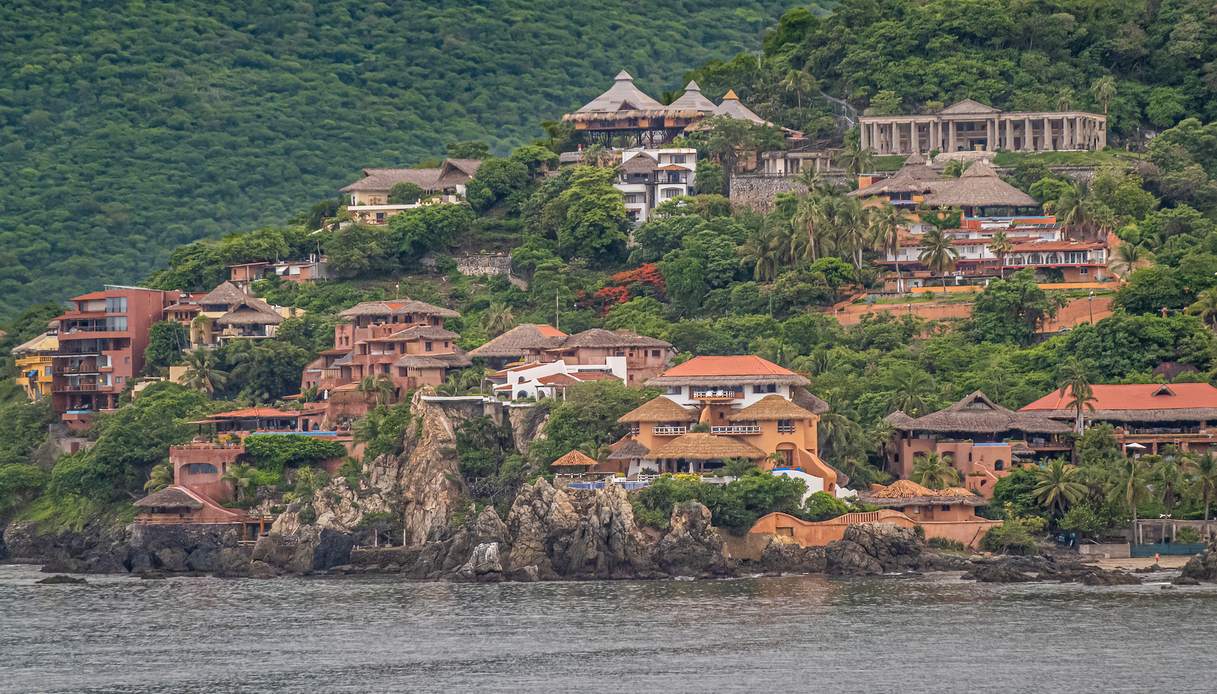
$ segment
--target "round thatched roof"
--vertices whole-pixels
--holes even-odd
[[[697,420],[697,414],[696,410],[687,409],[669,398],[661,395],[656,397],[617,419],[619,423],[664,422],[692,422]]]
[[[800,420],[813,419],[816,415],[777,394],[771,394],[748,406],[729,415],[727,419],[732,422],[743,421]]]
[[[761,459],[766,457],[766,453],[742,441],[726,436],[719,436],[707,433],[694,432],[678,436],[668,443],[651,452],[648,458],[653,459],[684,460],[721,460],[733,458]]]

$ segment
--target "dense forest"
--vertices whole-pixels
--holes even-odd
[[[759,47],[761,33],[788,5],[787,0],[691,0],[675,3],[600,3],[577,0],[458,2],[165,2],[81,3],[51,0],[0,4],[0,125],[0,316],[9,317],[35,300],[58,299],[108,283],[135,283],[164,261],[173,248],[188,241],[282,220],[303,202],[331,197],[364,166],[402,166],[444,154],[446,143],[481,139],[500,152],[541,133],[540,122],[592,98],[622,67],[631,70],[644,88],[656,93],[680,87],[684,71],[709,59]]]

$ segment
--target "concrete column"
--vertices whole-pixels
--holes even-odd
[[[942,150],[941,123],[936,120],[931,122],[931,137],[930,150],[937,149],[940,151]]]
[[[900,154],[904,152],[901,145],[900,123],[894,121],[892,124],[892,154]]]
[[[1024,134],[1022,151],[1034,151],[1034,142],[1032,124],[1029,117],[1024,117]]]
[[[1096,149],[1104,149],[1107,144],[1106,123],[1104,119],[1103,121],[1099,121],[1097,136],[1098,141]]]
[[[1005,137],[1004,148],[1009,151],[1015,151],[1014,140],[1014,129],[1013,120],[1009,119],[1005,119]]]
[[[1054,149],[1052,135],[1052,126],[1049,117],[1045,116],[1043,119],[1044,134],[1043,141],[1043,145],[1042,149],[1046,151]]]
[[[869,140],[869,136],[868,136],[870,128],[869,124],[861,124],[859,130],[860,146],[864,151],[870,148]]]
[[[948,146],[947,151],[953,152],[956,151],[956,130],[954,121],[948,121],[944,124],[948,127]]]
[[[1061,149],[1065,150],[1072,149],[1070,126],[1068,117],[1062,117],[1061,144]]]
[[[915,121],[910,124],[911,148],[912,153],[919,153],[921,150],[920,143],[919,124]]]
[[[995,140],[997,136],[996,130],[995,121],[991,119],[986,119],[986,151],[995,151],[996,147]]]

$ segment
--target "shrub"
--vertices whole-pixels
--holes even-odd
[[[806,520],[819,521],[831,519],[849,513],[851,509],[848,504],[832,495],[822,491],[811,494],[804,503],[801,516]]]
[[[1037,534],[1043,531],[1046,522],[1039,518],[1013,518],[1005,521],[1002,525],[991,528],[982,539],[981,547],[985,550],[1003,554],[1023,555],[1023,556],[1035,554],[1038,550]]]
[[[1183,544],[1197,544],[1203,541],[1201,533],[1194,528],[1190,527],[1185,527],[1178,530],[1175,536],[1175,542]]]
[[[967,550],[966,546],[961,542],[947,538],[930,538],[927,543],[929,547],[937,549],[962,552]]]
[[[46,486],[48,479],[47,472],[37,466],[26,464],[12,464],[0,466],[0,513],[26,503],[39,495]]]
[[[247,437],[244,442],[246,460],[261,470],[282,473],[286,468],[304,467],[346,456],[346,450],[340,443],[304,435],[255,434]]]

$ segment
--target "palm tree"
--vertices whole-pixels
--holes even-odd
[[[823,220],[823,197],[816,195],[812,195],[800,200],[792,221],[794,226],[806,231],[807,242],[804,248],[808,260],[813,263],[818,259],[818,247],[820,243],[817,233],[818,228]]]
[[[1114,472],[1108,492],[1111,500],[1122,505],[1130,512],[1134,526],[1137,520],[1137,506],[1148,496],[1149,488],[1147,481],[1147,469],[1145,461],[1141,458],[1128,456],[1122,460]]]
[[[885,205],[875,208],[870,208],[867,215],[871,232],[879,249],[891,255],[895,260],[895,268],[897,284],[897,292],[903,292],[903,286],[899,260],[901,231],[908,222],[908,218],[905,211],[894,205]]]
[[[482,317],[482,323],[483,327],[491,337],[496,337],[515,326],[515,316],[510,306],[503,302],[496,301],[491,303]]]
[[[795,93],[797,108],[802,109],[802,97],[804,93],[812,91],[816,88],[816,80],[806,69],[800,70],[793,69],[788,70],[779,85],[786,93]]]
[[[1093,410],[1093,390],[1089,381],[1086,368],[1077,358],[1070,358],[1062,367],[1060,376],[1062,380],[1060,388],[1061,396],[1069,396],[1069,406],[1075,410],[1075,431],[1079,436],[1084,432],[1084,409]]]
[[[158,491],[169,486],[174,483],[173,469],[169,464],[163,463],[154,466],[150,472],[149,478],[145,483],[143,487],[145,491],[152,492]]]
[[[1171,514],[1180,497],[1180,493],[1186,484],[1179,460],[1174,456],[1165,457],[1153,464],[1149,471],[1153,489],[1162,503],[1167,514]]]
[[[1059,458],[1035,470],[1036,483],[1033,489],[1034,499],[1056,516],[1063,515],[1069,506],[1075,504],[1087,495],[1089,489],[1081,480],[1081,471],[1073,465],[1069,465]]]
[[[756,281],[761,282],[772,281],[776,275],[779,263],[778,256],[777,240],[772,233],[771,229],[763,227],[753,231],[739,249],[739,253],[744,262],[749,266]]]
[[[396,391],[396,386],[388,375],[383,373],[379,374],[370,374],[362,379],[357,387],[357,391],[365,395],[371,395],[375,396],[377,405],[387,405],[392,399]]]
[[[919,256],[919,261],[927,267],[941,276],[944,293],[946,292],[946,273],[954,269],[959,254],[952,244],[951,240],[941,228],[933,227],[922,236],[921,243],[922,251]]]
[[[863,172],[872,169],[874,159],[870,149],[862,148],[858,139],[850,138],[847,143],[840,157],[839,165],[844,168],[855,185],[858,176]]]
[[[1058,93],[1056,99],[1056,105],[1058,110],[1063,111],[1067,111],[1071,110],[1073,102],[1075,99],[1075,94],[1072,88],[1064,87]]]
[[[911,476],[912,480],[930,489],[941,489],[957,485],[960,479],[959,472],[951,464],[949,459],[936,453],[930,453],[924,456],[918,457],[914,464]]]
[[[1202,499],[1204,507],[1204,520],[1208,521],[1210,517],[1211,502],[1217,497],[1217,455],[1211,452],[1207,452],[1197,458],[1189,459],[1185,463],[1193,492]]]
[[[255,470],[253,466],[246,464],[236,464],[229,467],[221,477],[222,480],[232,483],[236,494],[236,500],[239,504],[244,501],[247,491],[253,486]]]
[[[1095,99],[1103,108],[1105,115],[1108,114],[1111,101],[1115,98],[1117,91],[1117,86],[1115,77],[1107,75],[1097,79],[1091,86],[1091,92]]]
[[[1014,247],[1004,230],[998,229],[993,235],[988,245],[988,249],[998,258],[1000,278],[1004,280],[1004,260],[1007,255],[1012,252]]]
[[[1199,316],[1205,324],[1211,327],[1217,326],[1217,286],[1203,291],[1198,295],[1197,300],[1185,309],[1186,313]]]
[[[887,406],[890,411],[899,410],[912,416],[918,416],[931,408],[932,403],[927,394],[932,392],[935,386],[933,378],[928,372],[923,369],[905,365],[892,370],[888,377],[890,390],[890,394],[887,400]]]
[[[1152,259],[1151,254],[1140,246],[1122,241],[1114,250],[1112,257],[1108,265],[1108,269],[1119,277],[1125,277],[1132,272],[1149,264]]]
[[[195,349],[186,355],[186,370],[184,376],[184,384],[189,388],[205,392],[210,398],[218,390],[223,388],[227,381],[229,373],[218,368],[218,359],[215,352],[209,349]]]
[[[437,394],[449,396],[463,395],[480,390],[485,375],[484,371],[478,368],[468,368],[449,373],[443,384],[436,388]]]

